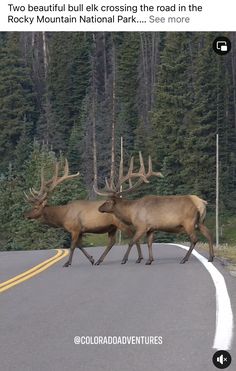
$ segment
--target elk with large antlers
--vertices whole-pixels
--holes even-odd
[[[68,179],[71,179],[79,176],[79,172],[69,176],[69,170],[68,161],[65,160],[64,172],[63,176],[58,177],[59,169],[59,165],[56,161],[55,168],[55,173],[51,180],[45,181],[44,178],[44,172],[41,168],[41,186],[39,191],[37,191],[33,188],[30,189],[30,195],[25,194],[27,201],[32,205],[32,209],[24,214],[27,219],[38,219],[43,223],[55,227],[63,228],[71,234],[71,243],[69,259],[63,266],[67,267],[71,265],[75,247],[78,247],[84,254],[92,264],[94,264],[94,260],[92,256],[88,254],[81,244],[83,234],[88,233],[94,233],[98,234],[103,233],[108,233],[109,242],[107,248],[98,260],[96,264],[100,264],[115,243],[115,238],[117,227],[127,234],[131,234],[131,229],[112,214],[102,214],[97,210],[103,203],[103,201],[96,201],[82,200],[74,201],[62,206],[48,206],[47,203],[49,193],[53,191],[57,185]],[[138,257],[137,261],[138,263],[143,259],[139,243],[137,242]]]
[[[121,194],[126,194],[132,191],[143,182],[148,183],[148,178],[153,175],[161,176],[161,173],[153,173],[151,159],[149,156],[149,169],[146,174],[141,154],[139,153],[141,165],[139,172],[133,172],[133,158],[131,161],[129,170],[126,176],[123,176],[123,166],[120,166],[120,173],[118,187],[111,183],[106,182],[106,189],[103,191],[95,190],[99,195],[108,196],[110,198],[99,207],[99,211],[103,213],[110,213],[114,215],[124,223],[133,225],[136,231],[121,262],[126,264],[132,245],[146,235],[148,244],[149,258],[145,264],[149,265],[153,262],[152,244],[155,231],[161,231],[173,233],[186,233],[189,237],[191,241],[190,248],[180,263],[185,263],[188,259],[197,242],[196,230],[200,231],[206,238],[209,244],[209,262],[213,261],[214,255],[212,237],[210,232],[204,224],[206,213],[206,206],[207,202],[194,195],[172,196],[160,196],[150,195],[134,200],[129,200],[121,198]],[[121,192],[120,189],[121,184],[129,180],[129,188]],[[139,178],[133,186],[132,182],[132,178]]]

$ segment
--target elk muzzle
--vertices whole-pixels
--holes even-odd
[[[28,211],[27,211],[23,214],[24,218],[29,220],[36,219],[40,217],[40,213],[38,212],[36,212],[38,211],[33,209]]]

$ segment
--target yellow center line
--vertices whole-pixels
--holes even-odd
[[[23,282],[36,275],[47,269],[54,264],[63,258],[68,255],[68,251],[63,249],[58,249],[55,251],[57,251],[56,255],[51,258],[46,260],[30,269],[18,275],[13,277],[10,279],[0,284],[0,293],[5,291],[14,286],[19,284],[19,283]]]
[[[30,269],[25,271],[22,273],[0,284],[0,288],[12,282],[17,280],[22,277],[29,274],[30,273],[38,269],[42,266],[46,264],[55,259],[62,254],[62,250],[60,249],[56,249],[57,253],[57,254],[47,260],[46,260]]]

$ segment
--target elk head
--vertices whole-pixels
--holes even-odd
[[[134,172],[134,158],[132,155],[130,162],[129,169],[126,175],[124,175],[123,166],[123,159],[121,159],[119,169],[119,176],[116,185],[113,178],[109,182],[107,178],[105,179],[106,185],[105,190],[100,190],[94,185],[94,191],[99,195],[103,196],[107,196],[110,198],[106,202],[99,207],[99,212],[105,212],[112,213],[115,205],[120,198],[124,195],[132,192],[143,183],[149,183],[148,179],[152,176],[163,177],[162,173],[158,172],[154,172],[152,169],[152,161],[150,155],[148,161],[148,171],[146,173],[143,158],[141,152],[139,152],[140,168],[138,172]],[[123,185],[127,182],[129,183],[129,187],[124,190]],[[132,181],[134,178],[138,179],[133,185]]]
[[[105,212],[106,213],[113,213],[115,204],[116,204],[116,200],[114,196],[113,198],[107,200],[100,206],[98,210],[103,213]]]
[[[41,217],[44,209],[47,204],[49,193],[53,191],[57,185],[61,183],[65,180],[73,178],[79,176],[79,172],[73,175],[69,175],[69,167],[67,159],[65,159],[64,172],[63,176],[58,177],[59,167],[59,163],[55,161],[55,171],[53,176],[50,180],[46,181],[44,179],[44,171],[42,167],[41,172],[41,184],[39,192],[33,188],[30,188],[30,195],[27,195],[24,191],[25,197],[27,202],[31,204],[32,207],[30,211],[25,212],[24,217],[27,219],[37,219]]]

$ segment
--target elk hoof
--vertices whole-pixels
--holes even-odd
[[[95,260],[94,260],[92,256],[90,259],[91,264],[94,265]]]
[[[142,258],[138,258],[136,261],[136,263],[140,263],[143,258],[141,257]]]
[[[180,261],[180,264],[184,264],[187,260],[184,258]]]
[[[151,264],[153,260],[147,260],[145,264],[146,265],[151,265]]]
[[[212,255],[210,258],[209,256],[208,262],[213,262],[214,258]]]
[[[123,259],[121,263],[122,264],[126,264],[127,260],[128,259]]]
[[[67,262],[63,265],[63,267],[67,267],[71,266],[71,263]]]
[[[97,260],[99,261],[95,262],[95,265],[100,265],[101,261]]]

